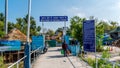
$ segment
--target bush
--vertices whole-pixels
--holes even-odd
[[[101,58],[104,58],[102,59],[97,59],[97,64],[98,68],[112,68],[113,66],[111,62],[110,64],[107,60],[103,60],[106,58],[109,58],[110,56],[109,52],[107,51],[103,51],[102,56]],[[88,58],[83,60],[87,61],[88,64],[94,68],[96,68],[96,63],[95,59]],[[115,68],[120,68],[119,66],[115,65]],[[117,63],[116,62],[116,64],[117,64]]]
[[[97,45],[96,48],[97,52],[102,52],[104,49],[102,45]]]
[[[110,58],[110,53],[106,50],[107,51],[103,51],[102,56],[102,58]]]
[[[90,58],[88,58],[87,61],[90,66],[93,66],[95,62],[96,61]]]
[[[6,68],[6,66],[3,61],[3,57],[1,55],[0,58],[0,68]]]

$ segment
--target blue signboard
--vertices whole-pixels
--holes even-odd
[[[6,40],[0,40],[0,51],[14,51],[22,49],[21,48],[21,42],[18,40],[14,40],[10,41]]]
[[[84,33],[83,38],[84,51],[95,52],[95,24],[94,20],[87,20],[83,22],[83,35]]]
[[[59,22],[64,21],[68,21],[68,16],[40,16],[40,22]]]
[[[32,42],[31,49],[34,50],[40,47],[44,47],[44,36],[42,35],[38,36],[32,36]]]

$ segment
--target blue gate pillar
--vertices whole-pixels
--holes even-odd
[[[25,56],[27,56],[24,61],[24,68],[31,68],[31,58],[30,54],[31,48],[29,43],[28,42],[25,46]]]

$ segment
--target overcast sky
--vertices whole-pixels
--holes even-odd
[[[74,16],[77,15],[81,17],[84,17],[89,18],[89,16],[93,16],[99,19],[99,20],[103,20],[107,21],[108,20],[112,21],[116,21],[120,23],[120,0],[32,0],[32,10],[31,14],[35,19],[37,23],[37,25],[41,25],[41,22],[39,22],[39,16],[57,16],[55,15],[60,16],[66,15],[70,18],[69,19]],[[8,0],[9,4],[8,11],[8,20],[12,22],[16,22],[16,18],[23,17],[27,14],[28,2],[28,0]],[[45,21],[45,26],[43,27],[54,29],[54,30],[59,27],[63,27],[63,22],[48,22],[46,23]],[[0,12],[3,12],[4,14],[4,7],[5,3],[4,5],[5,0],[0,0]],[[68,23],[67,26],[69,26],[69,21],[66,23]]]

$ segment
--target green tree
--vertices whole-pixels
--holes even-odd
[[[0,38],[4,36],[5,32],[4,31],[4,25],[3,21],[0,21]]]
[[[115,29],[117,27],[118,23],[113,21],[110,22],[111,26],[111,30]]]
[[[31,32],[30,36],[34,35],[38,35],[39,31],[40,33],[41,27],[40,26],[36,26],[36,22],[34,18],[32,16],[30,19],[31,22],[29,23],[31,23],[30,28],[30,34]],[[26,18],[27,18],[27,17],[26,16]]]
[[[54,31],[49,29],[46,34],[50,36],[52,36],[56,33]]]
[[[4,63],[3,56],[0,56],[0,67],[2,68],[6,68],[7,67]]]
[[[38,33],[39,31],[40,33],[41,28],[39,25],[37,28]]]
[[[3,21],[4,22],[5,17],[3,13],[0,13],[0,21]]]
[[[8,22],[8,31],[9,31],[15,27],[15,24],[10,22]]]
[[[72,18],[71,17],[70,24],[71,22],[70,28],[71,32],[71,36],[79,41],[82,46],[83,41],[82,43],[82,25],[83,21],[87,20],[85,18],[81,18],[77,16],[76,16]]]
[[[63,32],[63,28],[58,28],[55,32],[55,33],[59,32]]]
[[[104,24],[103,23],[105,22],[100,21],[102,22],[96,22],[96,35],[99,35],[97,36],[102,35],[104,34]]]
[[[17,21],[15,25],[15,28],[19,29],[21,31],[25,34],[27,34],[27,25],[28,15],[24,16],[26,17],[21,18],[17,18],[16,21]],[[36,26],[36,21],[35,20],[31,15],[30,20],[30,36],[37,35],[38,35],[41,29],[41,27],[40,26]]]
[[[71,31],[69,27],[66,32],[66,35],[71,35]]]
[[[4,19],[5,17],[3,13],[0,13],[0,38],[4,36],[5,32],[4,31]]]

